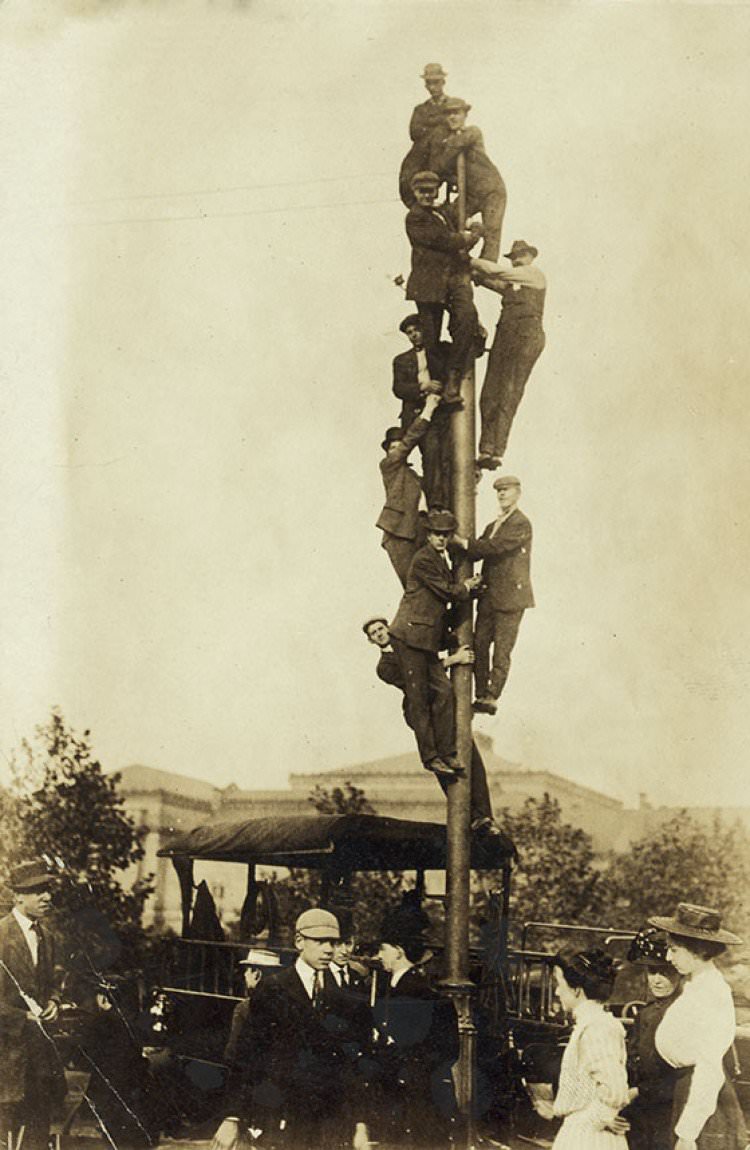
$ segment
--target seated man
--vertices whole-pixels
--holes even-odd
[[[414,301],[421,320],[425,346],[430,352],[439,347],[444,309],[448,310],[451,341],[446,368],[443,395],[444,406],[461,406],[460,384],[469,362],[477,336],[478,318],[474,304],[468,252],[480,238],[472,229],[456,230],[450,208],[434,206],[441,180],[432,170],[416,173],[411,182],[417,202],[407,212],[405,227],[412,248],[411,269],[406,288],[406,298]]]
[[[408,700],[405,693],[405,682],[401,666],[393,648],[387,620],[382,617],[374,617],[364,622],[363,631],[369,641],[379,648],[380,656],[376,668],[376,675],[384,682],[395,687],[403,692],[402,706],[404,718],[408,726],[413,730],[413,725],[410,720]],[[475,742],[472,739],[470,811],[471,828],[473,832],[495,836],[501,834],[500,827],[494,822],[484,763]],[[474,654],[470,647],[465,645],[441,656],[441,662],[446,670],[453,665],[474,664]],[[438,775],[438,780],[444,793],[447,793],[448,782]]]
[[[466,209],[468,216],[481,212],[484,234],[484,242],[480,257],[495,261],[499,257],[502,226],[507,200],[505,184],[498,170],[486,154],[482,133],[478,127],[465,125],[471,105],[460,99],[448,97],[444,106],[450,132],[439,142],[432,136],[429,167],[452,186],[457,186],[457,156],[463,152],[465,159],[466,189]]]
[[[444,93],[446,74],[440,64],[432,63],[425,66],[422,77],[430,98],[414,108],[409,125],[409,132],[412,142],[412,146],[402,162],[399,174],[399,193],[405,205],[410,208],[414,201],[414,194],[411,187],[411,179],[419,171],[427,167],[427,160],[433,135],[440,139],[444,137],[448,129],[444,105],[448,98]]]
[[[392,642],[401,667],[411,723],[424,768],[449,781],[462,772],[456,756],[453,690],[438,657],[449,603],[466,599],[480,584],[480,575],[464,580],[455,580],[446,558],[448,542],[458,523],[450,511],[431,509],[426,516],[427,542],[415,555],[408,574],[405,591],[390,630]]]

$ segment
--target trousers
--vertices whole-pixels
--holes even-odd
[[[402,640],[392,637],[392,644],[399,660],[404,679],[405,709],[408,724],[414,732],[420,757],[424,765],[436,757],[441,758],[455,754],[455,734],[453,690],[444,668],[435,652],[408,647]]]
[[[443,314],[446,307],[449,314],[448,328],[451,338],[451,350],[448,356],[446,390],[453,386],[458,389],[471,357],[477,333],[478,315],[473,300],[473,287],[467,274],[454,274],[449,279],[445,303],[416,301],[417,310],[423,325],[424,342],[427,348],[436,348],[440,341]]]
[[[476,744],[472,741],[470,784],[470,821],[473,822],[478,819],[493,818],[491,800],[487,780],[485,766]],[[438,776],[437,776],[442,790],[447,797],[449,787],[453,784]]]
[[[474,645],[475,649],[475,690],[477,696],[488,696],[495,699],[499,698],[505,685],[510,669],[512,651],[516,641],[524,610],[504,611],[493,608],[489,595],[480,597],[477,614]],[[492,653],[490,670],[490,648]]]
[[[468,215],[474,215],[477,211],[481,213],[484,232],[484,241],[480,254],[482,258],[497,262],[500,251],[502,226],[507,202],[507,194],[504,186],[486,194],[482,199],[472,200],[470,196],[467,208]]]
[[[530,374],[545,345],[544,331],[536,318],[531,317],[512,323],[499,323],[489,355],[480,400],[481,428],[479,453],[502,457],[505,453],[512,423],[521,400]]]
[[[385,531],[383,531],[382,546],[386,552],[395,571],[401,583],[405,587],[410,565],[415,553],[421,544],[415,539],[405,539]]]
[[[452,504],[452,438],[450,420],[445,418],[434,419],[420,442],[423,474],[422,485],[428,508],[438,507],[451,508]]]

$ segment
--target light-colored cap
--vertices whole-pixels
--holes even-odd
[[[429,63],[425,65],[421,78],[426,79],[445,78],[447,74],[439,63]]]
[[[496,479],[493,484],[494,489],[498,490],[511,487],[521,487],[520,481],[516,476],[506,475]]]
[[[300,914],[295,924],[295,931],[308,938],[337,940],[341,937],[338,920],[331,912],[318,908],[312,908]]]
[[[282,965],[279,956],[270,950],[251,948],[245,958],[239,961],[239,965],[278,967]]]

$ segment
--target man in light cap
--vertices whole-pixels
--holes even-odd
[[[454,537],[454,542],[465,550],[469,560],[483,560],[481,579],[485,588],[479,600],[475,632],[475,712],[494,714],[509,673],[511,656],[525,608],[534,607],[530,576],[530,561],[532,530],[530,522],[517,506],[520,495],[520,481],[514,476],[503,476],[494,481],[499,513],[478,539]],[[492,651],[492,666],[490,671],[490,651]]]
[[[501,466],[512,424],[531,372],[545,345],[545,334],[542,324],[547,282],[543,273],[533,262],[538,254],[538,249],[522,240],[516,240],[500,264],[484,259],[471,260],[473,275],[476,283],[502,295],[502,306],[488,360],[480,398],[481,428],[477,466],[492,470]]]
[[[428,63],[424,68],[421,77],[429,94],[429,99],[414,108],[409,125],[409,132],[412,142],[412,146],[402,162],[399,174],[399,193],[404,203],[409,208],[414,201],[414,194],[411,187],[411,179],[416,172],[427,167],[427,159],[433,134],[439,139],[443,138],[448,130],[444,107],[447,97],[444,90],[447,76],[440,63]]]
[[[338,1147],[351,1146],[354,1135],[362,1142],[363,1126],[356,1119],[355,1081],[346,1055],[327,1019],[325,973],[331,962],[340,933],[337,918],[327,910],[314,907],[300,914],[295,923],[294,944],[298,954],[296,962],[258,985],[249,1018],[248,1041],[256,1052],[241,1089],[237,1090],[239,1105],[221,1124],[212,1142],[213,1150],[234,1150],[242,1144],[243,1126],[250,1120],[264,1131],[270,1144],[297,1150],[303,1146],[316,1150],[333,1150]]]
[[[451,341],[445,373],[445,383],[442,394],[444,405],[460,406],[460,384],[476,343],[479,324],[473,297],[468,252],[479,239],[478,233],[470,228],[458,231],[452,206],[435,207],[440,178],[433,171],[420,171],[412,178],[412,186],[416,201],[406,214],[405,227],[412,248],[411,270],[406,287],[406,298],[415,302],[422,325],[425,348],[434,353],[439,347],[444,310],[448,310]]]
[[[405,591],[390,630],[392,643],[401,668],[410,725],[414,731],[423,766],[441,779],[449,782],[461,772],[455,753],[456,749],[453,692],[438,654],[443,644],[447,608],[449,603],[467,599],[480,582],[478,575],[462,581],[455,579],[446,559],[448,542],[456,528],[456,519],[450,511],[431,509],[426,516],[427,542],[415,555],[408,573]]]
[[[441,140],[436,132],[430,138],[429,167],[452,187],[457,186],[457,158],[462,152],[465,158],[466,198],[466,212],[470,216],[480,211],[484,232],[484,240],[481,257],[495,261],[499,257],[502,225],[507,201],[506,187],[498,170],[487,155],[481,130],[474,126],[466,127],[466,118],[471,106],[460,98],[447,98],[443,106],[449,130]]]

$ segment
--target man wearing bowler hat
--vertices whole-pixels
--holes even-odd
[[[322,908],[313,908],[300,914],[295,922],[294,943],[297,954],[296,962],[258,985],[248,1019],[248,1041],[255,1051],[243,1083],[233,1084],[227,1094],[234,1094],[237,1104],[221,1124],[212,1143],[213,1150],[231,1150],[242,1145],[243,1127],[251,1118],[254,1126],[262,1129],[269,1144],[297,1150],[303,1146],[315,1150],[328,1150],[351,1145],[353,1136],[360,1142],[364,1140],[359,1097],[350,1059],[328,1017],[332,1002],[324,980],[340,936],[337,917]]]
[[[401,583],[405,586],[409,568],[414,555],[424,540],[424,530],[420,527],[419,504],[422,491],[422,482],[409,463],[409,456],[417,444],[422,445],[432,429],[432,421],[440,400],[438,393],[431,393],[426,396],[422,409],[407,428],[393,427],[387,429],[382,445],[385,454],[379,465],[385,492],[385,503],[375,525],[383,530],[382,544]]]
[[[6,1146],[11,1136],[14,1146],[18,1144],[23,1130],[23,1150],[47,1150],[51,1117],[54,1108],[61,1103],[65,1093],[64,1071],[48,1027],[57,1019],[60,997],[57,987],[53,936],[41,924],[52,908],[52,877],[41,859],[20,863],[11,871],[9,882],[14,901],[13,909],[0,922],[0,1038],[3,1047],[2,1072],[0,1079],[0,1145]]]
[[[525,609],[535,606],[530,580],[530,561],[532,530],[530,522],[517,506],[521,490],[519,478],[509,475],[498,478],[493,485],[497,493],[498,515],[477,539],[455,537],[454,542],[465,551],[470,560],[483,560],[481,578],[484,588],[479,601],[475,631],[475,712],[494,714],[509,673],[512,652]],[[490,670],[490,650],[492,654],[492,665]]]
[[[538,249],[522,240],[516,240],[500,264],[480,258],[472,261],[473,276],[478,284],[502,295],[502,307],[488,361],[480,399],[481,431],[477,464],[481,468],[496,469],[502,464],[512,424],[531,372],[545,345],[545,334],[542,325],[547,282],[543,273],[533,262],[538,254]]]
[[[438,654],[443,644],[445,617],[449,603],[467,599],[480,582],[478,575],[462,581],[455,579],[446,557],[448,543],[458,523],[451,511],[431,509],[426,516],[427,542],[415,555],[410,567],[403,597],[390,629],[392,643],[401,668],[410,725],[414,731],[423,766],[441,779],[450,781],[460,773],[456,752],[453,692]]]
[[[409,207],[414,201],[414,194],[411,187],[411,179],[416,172],[427,167],[427,159],[433,134],[441,140],[448,131],[445,104],[448,98],[445,93],[445,85],[447,74],[439,63],[428,63],[425,67],[421,76],[430,98],[414,108],[409,125],[409,132],[412,142],[412,146],[402,162],[399,174],[399,193],[405,205]]]
[[[405,225],[412,251],[411,269],[406,288],[406,298],[415,302],[422,325],[425,347],[431,352],[438,348],[444,310],[448,310],[451,341],[446,367],[443,405],[461,406],[460,385],[477,338],[478,318],[474,304],[468,253],[480,237],[472,228],[457,230],[452,206],[435,207],[440,178],[434,172],[425,170],[415,174],[411,182],[416,202],[407,213]]]
[[[443,105],[449,131],[440,139],[437,133],[431,135],[428,167],[453,186],[457,186],[457,158],[462,152],[465,158],[466,202],[467,215],[482,214],[484,240],[481,257],[491,260],[498,260],[502,226],[507,200],[506,186],[498,170],[487,155],[481,130],[474,126],[466,126],[466,117],[472,106],[459,98],[448,97]]]

